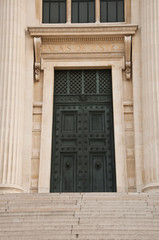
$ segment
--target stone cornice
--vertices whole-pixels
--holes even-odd
[[[87,38],[87,37],[91,38],[98,37],[102,38],[110,36],[117,36],[134,35],[138,27],[137,25],[126,24],[116,25],[109,25],[81,26],[71,26],[73,25],[67,26],[51,26],[33,27],[29,27],[28,30],[31,36],[34,37],[43,37],[41,38],[50,37],[57,37],[64,38],[68,37],[73,38],[79,38],[77,37],[83,38]]]

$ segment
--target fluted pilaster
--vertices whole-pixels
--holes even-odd
[[[23,122],[23,104],[24,92],[23,94],[24,86],[24,64],[25,36],[25,0],[0,0],[0,69],[0,191],[22,191],[21,186],[21,168],[22,164]]]
[[[143,149],[144,153],[143,180],[145,185],[143,189],[144,191],[153,190],[159,189],[159,0],[141,0],[142,22],[142,77],[142,93],[143,115]]]

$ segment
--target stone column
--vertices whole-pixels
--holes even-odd
[[[23,129],[23,119],[24,85],[25,77],[24,72],[25,60],[25,0],[0,0],[0,69],[0,192],[22,192],[21,181],[21,177],[22,173],[21,169],[22,163]]]
[[[143,191],[151,191],[149,190],[159,191],[159,0],[141,0],[141,10],[142,24],[141,28],[142,34],[142,96],[143,118],[143,152],[144,156],[143,171],[143,183],[144,181]]]

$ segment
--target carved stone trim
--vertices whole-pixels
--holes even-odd
[[[84,95],[85,99],[85,102],[101,102],[99,103],[106,102],[111,102],[111,100],[112,96],[110,95],[98,95],[96,96]],[[62,96],[55,96],[55,101],[58,103],[71,102],[69,103],[73,102],[77,102],[75,103],[81,102],[81,98],[80,100],[81,95],[71,96],[66,96],[62,95],[64,96],[60,95]]]
[[[76,37],[72,38],[68,38],[70,37],[65,38],[61,37],[62,38],[48,37],[44,37],[43,35],[42,39],[42,43],[47,44],[45,43],[61,42],[92,42],[96,41],[101,42],[114,42],[112,41],[119,42],[123,42],[124,40],[124,38],[122,37],[117,37],[113,36],[107,37],[94,37],[74,38]]]
[[[124,42],[112,42],[104,43],[106,42],[100,43],[96,42],[90,43],[81,44],[79,43],[75,43],[69,42],[71,43],[55,43],[43,44],[41,50],[42,54],[45,53],[49,54],[54,53],[58,54],[63,53],[102,53],[124,53]]]
[[[33,107],[33,114],[36,115],[41,115],[42,113],[42,102],[34,102]]]
[[[133,114],[133,102],[131,101],[126,101],[123,103],[124,107],[124,114]]]
[[[132,36],[130,35],[131,36],[126,36],[124,37],[125,47],[125,65],[126,79],[129,80],[131,79],[132,65],[131,53],[132,51]]]
[[[39,81],[40,79],[41,63],[41,37],[34,37],[34,77],[35,81]]]
[[[133,105],[133,101],[124,101],[123,104],[125,106],[132,106]]]

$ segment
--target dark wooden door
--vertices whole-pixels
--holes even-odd
[[[52,151],[51,184],[51,192],[111,192],[116,191],[114,147],[112,99],[111,74],[111,70],[75,70],[63,71],[55,71],[55,88],[54,109]]]

